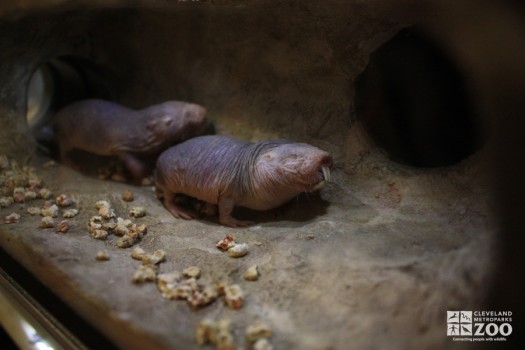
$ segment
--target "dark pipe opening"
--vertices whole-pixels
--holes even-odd
[[[387,152],[394,161],[420,167],[434,167],[452,165],[474,153],[480,146],[480,129],[476,122],[476,116],[466,82],[460,70],[441,47],[423,32],[414,27],[403,30],[373,53],[365,70],[357,79],[356,88],[356,105],[358,116],[374,141]]]
[[[62,56],[53,59],[39,66],[33,74],[30,80],[27,92],[27,108],[26,119],[34,139],[45,148],[52,151],[55,147],[51,123],[53,114],[64,106],[79,100],[91,98],[98,98],[110,100],[114,100],[116,90],[112,83],[114,80],[108,71],[86,58],[77,56]]]

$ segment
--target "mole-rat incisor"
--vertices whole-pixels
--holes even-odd
[[[157,196],[163,200],[165,206],[176,218],[193,219],[196,213],[182,208],[174,203],[175,194],[185,194],[211,204],[218,204],[220,223],[229,227],[246,226],[253,223],[246,221],[240,221],[231,216],[234,206],[241,206],[257,210],[267,210],[281,206],[302,192],[311,192],[319,189],[330,180],[330,172],[333,162],[330,154],[311,145],[280,140],[255,143],[239,140],[225,136],[214,135],[196,137],[168,149],[158,158],[155,174],[155,184]]]
[[[175,144],[201,134],[207,122],[205,107],[196,104],[178,101],[169,101],[139,110],[134,110],[112,102],[96,99],[89,99],[74,103],[63,108],[53,117],[53,126],[58,142],[61,161],[70,166],[76,168],[76,164],[70,157],[70,152],[76,149],[102,156],[117,156],[124,162],[134,179],[141,179],[151,172],[145,159],[156,158],[162,151]]]

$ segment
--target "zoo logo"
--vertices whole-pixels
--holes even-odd
[[[512,313],[509,311],[505,312],[461,311],[447,311],[447,336],[464,337],[481,337],[486,336],[491,337],[500,335],[503,336],[507,336],[512,333],[511,318]],[[481,338],[474,338],[477,340],[500,340],[505,339]]]
[[[447,336],[472,336],[472,311],[447,311]]]

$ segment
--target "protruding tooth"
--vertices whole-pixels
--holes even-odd
[[[322,166],[322,171],[324,178],[326,182],[330,182],[331,180],[331,173],[329,167],[325,166]]]
[[[322,181],[320,182],[316,185],[313,187],[312,191],[316,191],[322,188],[326,183],[326,181]]]

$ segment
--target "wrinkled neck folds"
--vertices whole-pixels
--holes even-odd
[[[149,118],[143,113],[137,111],[134,116],[135,120],[120,127],[126,129],[126,135],[117,146],[121,151],[128,151],[141,153],[142,152],[147,153],[157,149],[161,144],[165,138],[157,129],[159,128],[154,124],[160,121]]]
[[[278,170],[278,164],[271,162],[267,162],[261,159],[266,153],[280,145],[280,142],[265,141],[255,144],[250,144],[245,147],[235,161],[235,181],[231,184],[232,194],[237,198],[245,200],[248,198],[256,200],[260,206],[266,206],[265,202],[276,202],[288,200],[299,192],[294,186],[293,179]]]

